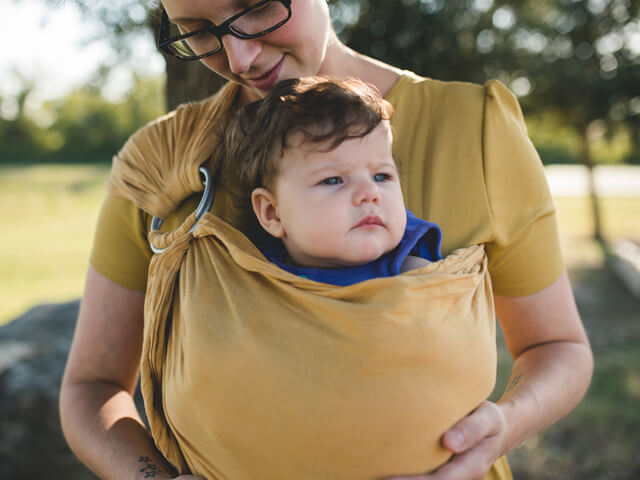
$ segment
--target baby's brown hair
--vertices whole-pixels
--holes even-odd
[[[290,140],[293,135],[301,135],[302,143],[321,144],[328,142],[327,152],[334,149],[347,139],[365,137],[383,120],[389,120],[394,112],[391,104],[382,98],[375,88],[357,79],[335,79],[324,77],[306,77],[282,81],[262,99],[246,105],[239,110],[231,121],[225,134],[224,155],[225,175],[236,177],[230,183],[239,187],[240,191],[235,193],[236,200],[241,208],[250,208],[252,190],[261,187],[270,189],[273,185],[284,150],[291,146]]]

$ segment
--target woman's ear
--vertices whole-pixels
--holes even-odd
[[[279,215],[276,198],[270,191],[264,188],[257,188],[252,191],[251,201],[254,212],[260,224],[268,233],[277,238],[281,238],[286,234],[280,220]]]

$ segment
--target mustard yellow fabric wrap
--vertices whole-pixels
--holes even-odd
[[[492,300],[483,246],[461,250],[442,261],[398,277],[373,280],[342,288],[318,283],[288,274],[267,262],[243,235],[211,214],[202,220],[193,234],[181,235],[167,252],[153,259],[148,294],[143,364],[143,389],[154,438],[172,463],[214,479],[372,479],[391,474],[427,472],[447,460],[449,455],[440,445],[441,434],[488,396],[494,385],[495,343]]]
[[[149,236],[154,245],[168,250],[152,258],[146,295],[141,387],[153,437],[162,454],[182,472],[192,472],[210,479],[252,480],[321,479],[370,479],[430,471],[448,460],[450,454],[439,445],[443,433],[487,398],[494,386],[496,365],[494,309],[484,246],[475,246],[457,250],[443,260],[395,277],[375,279],[344,287],[322,284],[290,274],[269,263],[244,235],[212,213],[206,213],[191,233],[196,217],[191,214],[177,230],[168,233],[152,232]],[[111,193],[131,200],[151,214],[164,217],[185,198],[202,188],[197,169],[208,157],[206,137],[177,139],[185,156],[146,156],[144,148],[127,148],[115,159],[109,186]],[[183,115],[192,122],[212,121],[216,113],[228,109],[234,86],[221,93],[210,117]],[[511,478],[505,461],[500,460],[489,478]],[[207,131],[202,125],[193,124],[193,132]],[[208,162],[215,169],[215,159]]]

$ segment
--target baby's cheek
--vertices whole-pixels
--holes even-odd
[[[308,240],[309,243],[313,245],[313,249],[319,254],[323,254],[329,256],[335,255],[335,250],[340,250],[340,242],[343,238],[338,233],[331,228],[330,222],[324,225],[326,228],[319,229],[315,228],[307,230],[310,234]]]
[[[406,228],[407,219],[406,216],[406,212],[403,203],[402,208],[398,210],[395,216],[397,223],[396,231],[394,233],[394,238],[399,242],[403,235]]]

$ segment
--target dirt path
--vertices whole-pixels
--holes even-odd
[[[633,296],[604,264],[572,268],[570,273],[578,306],[592,343],[596,363],[594,376],[589,392],[579,407],[566,418],[540,435],[533,437],[509,455],[516,480],[551,480],[563,479],[600,480],[605,479],[636,480],[640,478],[640,457],[638,451],[640,437],[640,301]]]

